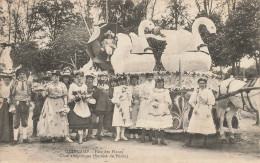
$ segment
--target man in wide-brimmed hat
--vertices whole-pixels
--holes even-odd
[[[20,124],[20,121],[23,128],[23,143],[30,143],[30,141],[27,136],[27,128],[28,124],[29,110],[31,98],[32,88],[32,83],[27,80],[28,75],[28,71],[23,68],[21,68],[16,71],[16,74],[17,80],[14,81],[11,87],[11,93],[10,91],[11,101],[11,105],[10,109],[14,114],[14,140],[12,144],[12,145],[16,145],[18,141],[18,136]]]

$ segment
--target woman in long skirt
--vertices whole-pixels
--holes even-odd
[[[163,145],[168,145],[165,143],[164,134],[164,129],[172,126],[172,116],[170,112],[171,105],[172,103],[168,89],[164,89],[164,78],[160,78],[156,80],[155,87],[153,90],[149,99],[152,106],[152,108],[149,112],[148,115],[148,119],[150,127],[150,128],[154,129],[154,138],[155,138],[152,144],[154,145],[158,144],[158,138],[160,137],[162,146]]]
[[[38,135],[43,138],[52,138],[52,142],[55,142],[56,137],[57,138],[65,138],[66,143],[67,142],[72,142],[72,140],[68,137],[69,133],[69,129],[67,115],[69,109],[67,105],[67,89],[64,83],[60,82],[59,81],[60,72],[58,71],[53,71],[52,74],[52,82],[48,83],[47,86],[46,91],[47,97],[44,103],[42,111],[39,119],[38,126]]]
[[[111,100],[115,105],[114,111],[113,118],[112,126],[116,127],[116,137],[114,141],[116,142],[119,141],[120,138],[124,140],[128,140],[125,136],[125,127],[130,127],[132,124],[132,122],[130,118],[131,105],[132,97],[132,91],[131,87],[127,86],[126,87],[127,82],[127,78],[125,76],[120,79],[120,86],[114,88],[114,90],[113,99]],[[120,134],[121,131],[121,136]]]
[[[69,128],[73,130],[77,130],[79,135],[79,144],[82,144],[83,134],[83,130],[85,130],[89,128],[90,122],[90,116],[91,114],[87,103],[90,98],[88,97],[92,96],[88,94],[88,89],[86,84],[84,84],[84,73],[82,72],[78,72],[76,73],[75,74],[75,83],[72,83],[70,86],[68,95],[69,97],[69,101],[73,102],[74,104],[73,110],[70,111],[68,115],[69,123]]]
[[[215,134],[216,132],[215,126],[213,120],[212,114],[211,113],[212,107],[215,103],[215,98],[211,90],[207,88],[206,83],[207,85],[207,80],[203,78],[198,79],[199,89],[195,89],[190,98],[189,103],[194,107],[191,119],[190,120],[189,125],[187,131],[189,134],[189,139],[186,145],[187,146],[191,146],[193,135],[194,134],[200,134],[204,135],[204,140],[203,145],[204,147],[208,147],[207,141],[209,133],[210,134]]]
[[[3,83],[1,80],[0,93],[0,142],[2,142],[6,143],[10,141],[10,128],[12,128],[12,126],[9,126],[9,110],[10,92],[10,83],[12,79],[12,78],[11,74],[1,74],[1,76],[0,76],[3,80]]]

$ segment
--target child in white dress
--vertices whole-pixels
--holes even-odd
[[[125,136],[125,127],[129,127],[132,125],[132,121],[130,118],[130,113],[132,110],[131,106],[132,96],[132,88],[126,85],[127,83],[127,79],[125,76],[120,79],[120,86],[114,88],[114,90],[113,97],[111,101],[115,104],[112,126],[116,127],[116,137],[114,141],[116,142],[119,141],[120,138],[124,140],[128,140]],[[120,134],[121,131],[121,136]]]

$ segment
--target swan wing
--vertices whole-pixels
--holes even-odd
[[[100,33],[100,27],[98,26],[94,26],[94,31],[91,36],[88,42],[88,44],[93,41],[97,39],[99,37]]]
[[[177,55],[187,51],[190,51],[192,48],[193,42],[191,41],[195,40],[193,38],[193,34],[190,32],[186,30],[181,29],[179,30],[162,30],[161,32],[164,36],[165,34],[167,44],[165,48],[164,54],[167,55]],[[195,48],[194,50],[196,50]]]
[[[204,72],[209,70],[211,65],[211,57],[208,55],[202,52],[185,52],[178,55],[162,55],[162,63],[166,70],[169,71],[174,72],[179,71],[179,64],[181,61],[181,67],[182,71],[188,71],[192,72],[197,71],[202,71]]]
[[[153,71],[155,64],[155,60],[153,55],[142,54],[144,55],[131,54],[126,58],[124,62],[125,62],[125,66],[124,71],[125,73],[134,72],[153,72]]]
[[[122,33],[118,33],[116,36],[118,40],[117,41],[117,48],[126,48],[126,50],[132,49],[132,43],[130,37],[126,34]]]

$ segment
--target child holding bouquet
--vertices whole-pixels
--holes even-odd
[[[69,89],[68,96],[69,102],[73,102],[74,104],[73,111],[72,109],[69,113],[69,128],[73,130],[77,130],[78,131],[79,139],[79,144],[82,144],[83,136],[83,130],[85,130],[89,128],[90,122],[90,116],[91,114],[88,105],[88,103],[95,103],[95,100],[91,98],[93,96],[90,94],[88,94],[88,88],[86,84],[84,84],[84,73],[82,72],[76,72],[75,75],[75,82],[71,84]]]

